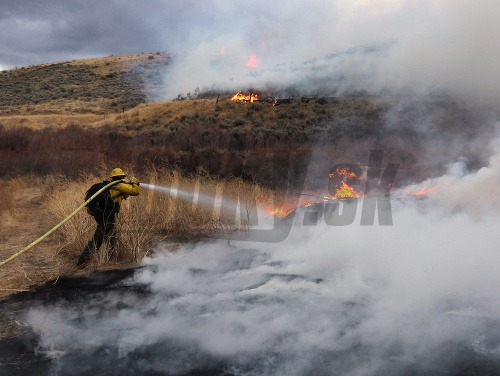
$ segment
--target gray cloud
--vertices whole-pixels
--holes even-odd
[[[171,74],[169,85],[165,90],[165,99],[201,86],[236,87],[245,84],[263,85],[269,83],[303,85],[305,81],[321,81],[335,73],[344,77],[344,87],[362,87],[368,90],[379,90],[386,87],[423,92],[443,90],[464,93],[496,95],[500,86],[499,53],[495,47],[500,25],[495,18],[500,10],[500,4],[494,0],[469,1],[431,0],[416,2],[406,0],[310,1],[299,0],[282,3],[259,0],[251,1],[169,1],[154,0],[142,3],[112,0],[104,3],[93,0],[84,2],[51,0],[42,3],[34,1],[0,2],[0,66],[9,67],[94,56],[167,50],[189,52]],[[298,75],[294,69],[304,62],[362,46],[379,45],[390,42],[392,46],[386,54],[365,56],[357,54],[355,59],[344,57],[338,60],[319,76]],[[258,79],[249,78],[250,69],[245,66],[250,54],[256,54]],[[213,55],[223,48],[226,54],[222,59]]]
[[[5,66],[21,66],[56,61],[114,54],[127,54],[148,51],[159,51],[174,48],[186,41],[191,31],[188,22],[190,10],[195,7],[186,2],[167,2],[156,0],[140,3],[129,1],[111,1],[107,2],[91,1],[84,2],[70,1],[54,1],[44,2],[29,1],[19,2],[0,2],[0,26],[3,31],[0,37],[0,65]]]
[[[213,2],[222,15],[217,15],[217,24],[211,25],[212,38],[197,38],[192,34],[190,53],[181,61],[172,74],[173,79],[166,91],[167,99],[180,92],[191,91],[197,86],[229,88],[233,89],[247,85],[262,86],[268,83],[300,86],[305,91],[319,82],[332,81],[332,76],[341,76],[343,80],[337,87],[338,91],[362,88],[371,91],[379,91],[385,88],[415,92],[419,94],[431,92],[446,92],[455,94],[498,95],[500,76],[496,63],[500,57],[495,45],[495,40],[500,31],[494,15],[500,10],[497,2],[486,0],[473,3],[464,1],[426,1],[420,2],[388,0],[380,2],[366,1],[341,1],[293,2],[286,5],[258,1],[246,4],[224,6],[219,2]],[[307,74],[302,71],[303,63],[315,58],[319,60],[319,66]],[[362,50],[383,45],[392,47],[379,53],[362,54]],[[251,69],[244,65],[251,53],[256,55],[257,66]],[[226,56],[217,57],[222,62],[215,63],[211,52],[217,51],[225,47]],[[340,56],[334,61],[320,61],[335,52]],[[353,48],[361,50],[343,54]]]

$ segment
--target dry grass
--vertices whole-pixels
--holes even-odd
[[[15,201],[14,186],[15,184],[10,180],[3,182],[0,186],[0,234],[4,235],[3,234],[4,230],[10,225],[13,219],[14,215],[14,210],[15,206],[14,201]]]
[[[71,61],[18,68],[0,72],[0,111],[5,115],[62,114],[75,113],[106,114],[119,112],[135,106],[148,100],[148,93],[156,93],[162,85],[162,78],[166,68],[170,62],[171,56],[166,53],[149,53],[126,56],[99,58],[76,61]]]
[[[60,128],[67,126],[71,124],[76,125],[87,125],[102,120],[107,115],[86,114],[82,114],[68,113],[70,114],[32,115],[28,114],[24,115],[0,116],[0,123],[6,127],[10,128],[20,126],[28,127],[34,129],[40,129],[49,127]]]
[[[213,207],[205,207],[191,200],[183,200],[160,192],[142,188],[139,196],[130,198],[122,203],[121,210],[118,216],[117,229],[118,241],[113,252],[107,249],[101,250],[96,259],[98,265],[102,267],[109,263],[117,262],[136,263],[153,251],[155,244],[167,240],[196,240],[215,235],[220,232],[247,228],[248,221],[232,218],[224,213],[215,212]],[[244,208],[263,202],[268,198],[272,197],[272,193],[256,185],[236,179],[230,180],[215,179],[205,174],[185,176],[177,170],[159,169],[149,171],[141,180],[154,184],[195,193],[199,192],[208,196],[220,196],[223,190],[224,197],[238,197]],[[81,203],[86,189],[95,181],[100,181],[97,177],[88,176],[80,181],[69,181],[63,178],[58,178],[55,190],[46,200],[46,208],[57,218],[63,218]],[[58,243],[61,253],[66,257],[76,259],[93,234],[95,222],[84,210],[63,227],[58,236]]]
[[[225,232],[249,228],[245,214],[248,209],[257,204],[268,205],[273,195],[271,191],[238,179],[217,179],[203,172],[188,176],[175,169],[152,169],[139,178],[144,182],[181,189],[195,193],[235,199],[239,197],[243,212],[242,217],[235,218],[228,213],[188,200],[183,200],[155,191],[142,188],[139,197],[131,197],[123,203],[117,219],[117,243],[113,252],[104,246],[85,271],[133,266],[152,253],[159,242],[177,243],[184,241],[196,241]],[[90,185],[103,179],[90,175],[75,181],[62,176],[50,175],[44,178],[34,177],[23,177],[0,181],[2,199],[0,209],[2,247],[0,251],[0,261],[5,259],[38,238],[77,208],[83,201],[84,194]],[[84,209],[48,238],[34,248],[0,268],[0,297],[44,283],[61,275],[74,274],[76,261],[80,253],[91,238],[95,229],[95,221]]]
[[[47,180],[39,177],[31,176],[0,180],[2,198],[6,197],[2,204],[0,214],[0,237],[2,241],[0,247],[0,258],[3,260],[20,250],[37,238],[57,223],[46,211],[42,205],[45,195],[49,192],[45,189],[48,185]],[[41,247],[37,247],[31,252],[16,259],[0,268],[0,297],[6,296],[18,290],[23,290],[30,287],[28,286],[41,284],[62,274],[65,269],[64,260],[56,260],[55,239],[49,239],[43,243],[43,252],[40,251]]]
[[[117,114],[104,121],[97,122],[92,125],[96,126],[105,125],[121,126],[129,124],[139,125],[156,125],[173,123],[187,119],[202,119],[215,112],[215,99],[200,99],[189,101],[179,101],[152,103],[142,104],[121,114]]]
[[[314,100],[291,99],[288,103],[276,106],[266,102],[249,103],[229,101],[227,96],[221,96],[217,104],[214,98],[141,104],[129,110],[92,123],[91,128],[100,127],[115,128],[130,135],[142,135],[166,146],[174,144],[180,149],[207,148],[214,150],[227,148],[232,150],[251,149],[297,149],[322,143],[333,144],[344,138],[355,139],[375,137],[382,127],[382,116],[386,109],[387,104],[379,98],[331,98],[320,101]]]
[[[92,67],[93,71],[99,74],[106,74],[115,72],[119,72],[124,69],[130,69],[142,65],[151,65],[158,62],[158,60],[162,62],[169,61],[171,54],[164,52],[158,52],[154,53],[151,52],[147,53],[140,53],[131,55],[113,56],[94,58],[84,59],[71,62],[76,65],[83,65]]]

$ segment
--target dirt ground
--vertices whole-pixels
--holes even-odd
[[[11,193],[14,197],[10,206],[0,212],[1,225],[0,230],[1,243],[0,252],[0,259],[4,260],[25,247],[55,225],[54,218],[43,207],[43,193],[41,188],[34,186],[18,186],[14,189],[15,182],[10,182]],[[0,267],[0,299],[17,292],[29,290],[32,286],[37,286],[62,274],[66,274],[71,271],[70,260],[59,256],[57,242],[50,237],[16,259]]]
[[[64,218],[57,218],[45,207],[44,202],[50,193],[46,191],[46,186],[41,183],[41,178],[28,179],[24,178],[19,178],[1,182],[0,197],[3,198],[0,207],[0,260],[2,261],[21,250],[44,234],[57,224]],[[51,235],[33,248],[27,251],[12,261],[0,267],[0,300],[18,292],[28,291],[45,283],[63,276],[80,275],[88,274],[98,268],[91,263],[85,270],[77,270],[75,265],[79,254],[64,249],[64,242],[61,242],[61,234],[56,231]],[[105,268],[120,267],[119,263],[115,265],[108,263]]]
[[[34,247],[4,265],[0,266],[0,301],[10,295],[32,289],[59,278],[69,276],[84,276],[96,271],[123,269],[137,266],[143,258],[152,254],[157,244],[163,243],[174,249],[177,242],[202,240],[221,232],[245,228],[245,223],[236,224],[230,214],[227,218],[222,214],[215,216],[213,210],[151,190],[143,189],[140,195],[122,203],[117,225],[118,242],[113,250],[103,247],[83,271],[76,268],[78,257],[94,233],[97,224],[83,209],[64,225]],[[82,204],[86,189],[94,182],[99,181],[97,176],[82,177],[79,181],[56,175],[43,177],[25,176],[0,180],[0,262],[22,250],[50,230]],[[237,179],[227,180],[212,179],[204,175],[184,177],[178,172],[158,170],[144,175],[144,180],[165,186],[195,188],[203,181],[206,192],[220,196],[223,187],[229,197],[238,197],[244,205],[256,205],[257,199],[261,206],[271,205],[272,192]]]

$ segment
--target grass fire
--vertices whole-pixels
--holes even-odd
[[[0,375],[238,375],[297,376],[316,375],[363,376],[494,375],[500,373],[500,292],[498,219],[500,214],[500,130],[498,50],[500,2],[411,1],[298,2],[220,2],[135,5],[130,2],[79,3],[77,9],[59,1],[41,9],[11,2],[2,28],[0,70]]]
[[[238,92],[229,99],[232,101],[241,101],[253,103],[255,101],[259,101],[259,97],[258,94],[252,93],[245,94],[241,92]]]

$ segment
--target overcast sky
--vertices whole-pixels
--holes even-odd
[[[314,1],[296,0],[280,2],[258,0],[250,1],[232,0],[149,0],[145,1],[117,0],[98,1],[94,0],[77,1],[73,0],[0,0],[0,65],[4,67],[21,66],[86,57],[195,48],[204,43],[216,41],[218,48],[229,47],[224,44],[235,44],[248,48],[248,53],[252,53],[251,49],[259,49],[261,53],[279,53],[290,48],[299,48],[311,57],[317,52],[333,52],[375,39],[388,39],[396,37],[402,27],[410,28],[416,26],[412,19],[418,19],[418,14],[424,12],[429,16],[427,8],[437,8],[443,0],[421,0],[422,6],[414,6],[419,1],[403,0],[319,0]]]
[[[173,76],[181,82],[172,82],[172,93],[193,89],[201,83],[209,85],[211,80],[239,79],[248,75],[246,64],[252,54],[257,68],[264,70],[283,64],[299,63],[356,47],[391,42],[393,46],[383,62],[378,62],[371,75],[375,83],[430,87],[440,86],[453,89],[498,92],[500,85],[500,70],[498,45],[500,4],[498,0],[296,0],[278,2],[266,0],[204,0],[150,0],[141,2],[128,0],[86,1],[64,0],[0,0],[0,67],[6,68],[92,57],[162,51],[187,51],[191,56]],[[223,50],[226,57],[224,63],[214,66],[212,57]],[[356,70],[342,72],[356,80],[363,76]],[[343,69],[350,69],[363,62],[346,62]]]
[[[82,1],[66,0],[24,0],[16,1],[2,0],[0,6],[0,66],[6,67],[23,66],[42,63],[116,54],[126,54],[151,51],[161,51],[182,46],[194,29],[202,27],[200,23],[203,19],[193,22],[190,13],[197,8],[200,12],[204,2],[150,0],[142,2],[109,0],[105,1],[89,0]],[[207,14],[206,20],[211,19],[211,15]]]
[[[259,34],[261,38],[277,38],[278,42],[284,42],[283,35],[289,32],[295,36],[297,31],[292,23],[303,26],[304,17],[316,20],[328,5],[329,1],[319,1],[313,6],[302,0],[280,3],[258,0],[252,2],[238,0],[234,1],[212,0],[205,1],[191,0],[148,0],[143,2],[127,0],[109,0],[105,1],[89,0],[82,1],[68,0],[0,0],[0,66],[7,68],[89,57],[162,51],[188,50],[214,40],[219,40],[218,49],[224,48],[222,39],[232,40],[237,36],[241,44],[247,44],[252,38],[253,33]],[[286,25],[278,22],[288,20]]]

